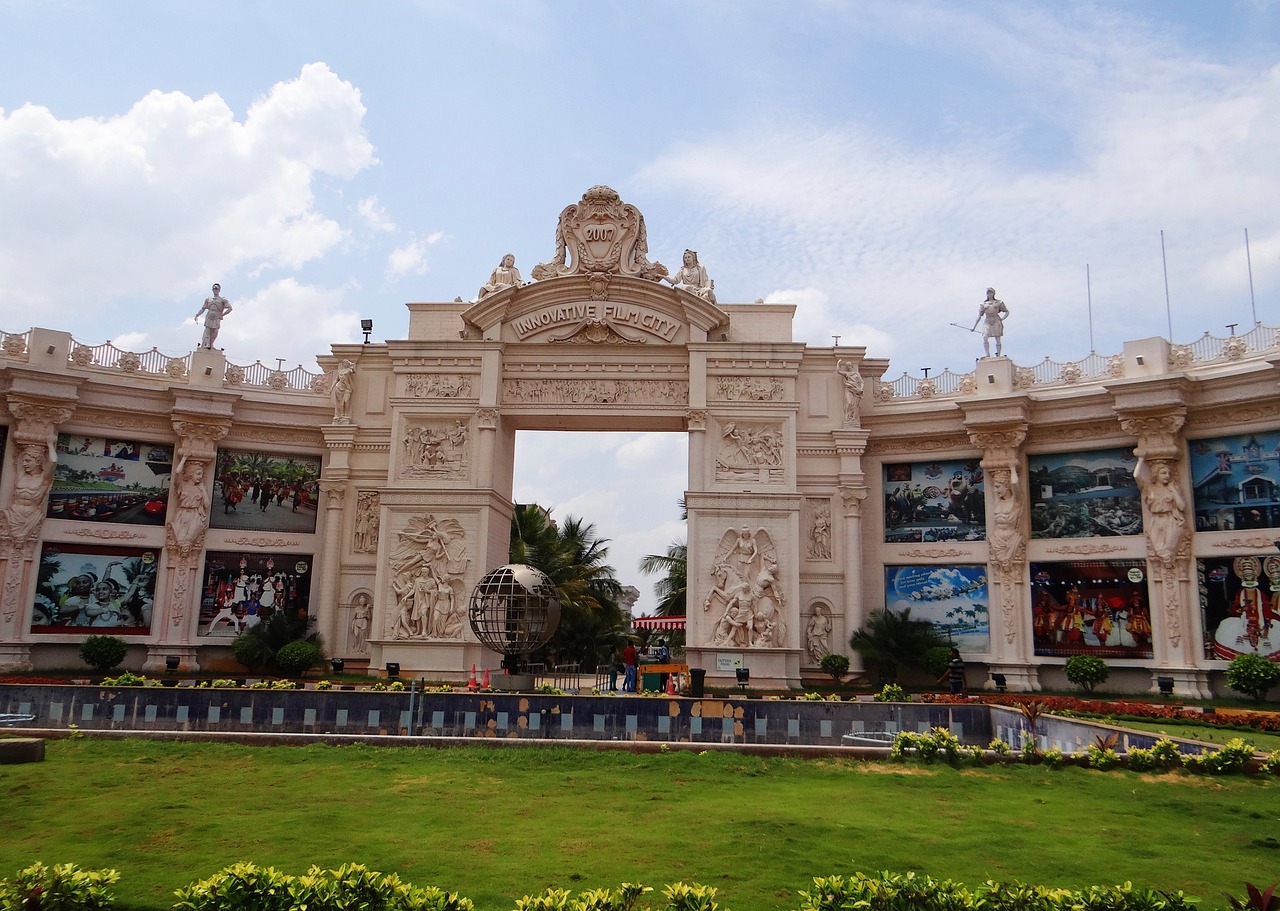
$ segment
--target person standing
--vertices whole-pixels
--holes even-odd
[[[637,687],[638,653],[633,643],[628,642],[623,651],[624,677],[623,692],[636,693]]]
[[[949,690],[952,695],[965,695],[965,665],[958,649],[953,647],[950,652],[950,661],[947,669],[938,679],[939,684],[946,680],[949,684]]]
[[[220,329],[222,319],[231,312],[233,308],[226,299],[220,295],[220,284],[216,283],[212,287],[212,295],[206,299],[194,318],[198,319],[204,314],[204,331],[200,347],[206,349],[212,349]]]

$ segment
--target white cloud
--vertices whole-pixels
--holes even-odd
[[[388,233],[396,231],[396,225],[379,202],[376,195],[359,200],[357,204],[357,212],[371,230],[382,233]]]
[[[395,281],[408,275],[423,275],[429,270],[428,253],[429,248],[440,241],[444,236],[442,232],[435,232],[425,237],[412,236],[409,242],[396,248],[388,255],[386,277],[388,282]]]
[[[4,309],[17,313],[38,309],[47,324],[65,322],[91,299],[106,308],[111,295],[166,300],[183,299],[241,270],[297,268],[332,251],[345,237],[343,226],[317,209],[314,187],[318,174],[346,179],[376,162],[362,124],[364,109],[357,91],[322,64],[310,64],[293,80],[275,85],[239,121],[218,94],[195,100],[177,92],[151,91],[122,115],[62,120],[47,108],[29,104],[0,117],[0,240],[0,281]]]

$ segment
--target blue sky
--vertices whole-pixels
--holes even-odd
[[[199,341],[192,316],[215,279],[236,308],[219,339],[233,363],[307,364],[332,341],[359,341],[358,319],[374,318],[376,339],[405,335],[404,302],[471,298],[506,251],[525,272],[553,254],[555,216],[592,184],[608,184],[645,214],[652,259],[674,264],[685,247],[697,248],[723,302],[795,302],[797,340],[829,346],[832,335],[893,361],[889,373],[970,369],[981,343],[950,323],[971,324],[988,284],[1010,305],[1005,352],[1020,364],[1083,358],[1091,348],[1084,266],[1092,278],[1094,348],[1104,354],[1173,326],[1174,341],[1189,341],[1231,323],[1276,325],[1280,272],[1280,4],[1273,0],[1138,3],[766,2],[318,2],[224,3],[0,0],[0,329],[65,328],[83,341],[182,354]],[[574,507],[615,540],[620,570],[680,528],[604,485],[598,494],[577,470],[536,484],[537,471],[520,469],[517,495]],[[559,466],[581,451],[656,478],[683,462],[681,437],[547,443]],[[1159,231],[1165,231],[1170,305],[1166,311]],[[1251,304],[1243,235],[1248,229],[1255,301]],[[673,505],[679,481],[645,500]],[[542,443],[522,442],[522,465]]]

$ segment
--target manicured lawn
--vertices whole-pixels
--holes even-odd
[[[1174,737],[1186,738],[1220,745],[1237,738],[1252,742],[1257,750],[1267,753],[1280,750],[1280,734],[1265,731],[1241,730],[1208,724],[1190,724],[1167,720],[1152,721],[1139,719],[1125,719],[1114,723],[1122,726],[1139,730],[1161,733]]]
[[[90,739],[50,742],[45,763],[5,767],[0,774],[0,875],[37,860],[116,868],[124,874],[116,892],[130,909],[167,909],[174,889],[241,859],[292,872],[355,860],[422,885],[437,885],[473,898],[479,911],[507,911],[520,896],[552,886],[578,890],[635,880],[656,886],[682,879],[718,886],[722,908],[745,911],[788,910],[813,876],[857,870],[915,870],[976,885],[991,877],[1070,886],[1131,881],[1140,886],[1184,890],[1202,897],[1204,909],[1223,907],[1222,891],[1240,894],[1245,880],[1270,883],[1280,865],[1280,780],[1017,767],[972,769],[834,760],[765,759],[730,753],[633,754],[554,748],[256,747]]]

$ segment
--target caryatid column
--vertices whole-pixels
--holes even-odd
[[[998,427],[973,428],[969,430],[970,441],[983,453],[981,460],[987,497],[987,530],[990,603],[1000,607],[991,617],[991,672],[1004,674],[1009,688],[1016,690],[1036,690],[1039,686],[1033,670],[1026,667],[1025,632],[1028,626],[1029,598],[1024,594],[1027,583],[1027,481],[1020,450],[1028,426],[1021,421]]]
[[[1121,427],[1137,439],[1135,476],[1142,496],[1144,531],[1148,546],[1148,567],[1153,615],[1161,620],[1153,641],[1154,660],[1161,668],[1152,672],[1151,692],[1158,692],[1158,676],[1173,676],[1176,691],[1208,698],[1207,674],[1194,668],[1192,635],[1193,581],[1191,534],[1187,524],[1189,498],[1184,484],[1183,458],[1184,448],[1180,433],[1185,421],[1185,407],[1178,406],[1166,410],[1120,416]]]
[[[194,671],[199,669],[197,648],[192,644],[198,634],[200,586],[197,579],[208,526],[217,443],[229,432],[229,423],[176,417],[171,421],[178,439],[167,514],[163,589],[156,592],[155,604],[162,607],[154,612],[152,630],[154,642],[149,646],[144,671],[164,671],[166,657],[177,656],[183,670]]]
[[[71,418],[75,404],[65,401],[48,401],[29,396],[18,397],[11,395],[7,405],[15,420],[10,429],[10,439],[16,450],[11,470],[12,480],[6,491],[0,515],[0,576],[4,581],[0,596],[0,642],[10,643],[0,646],[0,669],[31,670],[30,646],[16,641],[25,637],[24,625],[29,615],[28,607],[31,603],[32,565],[36,560],[48,495],[53,480],[57,426]]]

